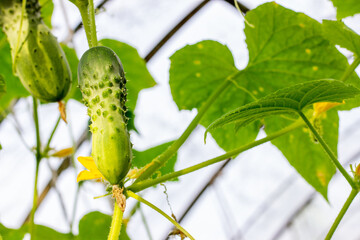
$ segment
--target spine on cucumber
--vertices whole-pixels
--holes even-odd
[[[23,15],[21,32],[19,34],[22,11],[22,0],[0,0],[0,26],[6,35],[11,48],[11,53],[13,61],[15,74],[19,77],[24,86],[34,97],[47,102],[54,102],[59,101],[65,97],[68,92],[71,85],[71,74],[68,62],[62,49],[56,38],[52,34],[47,26],[43,23],[40,13],[40,6],[37,0],[27,0],[26,5],[26,10]],[[20,34],[20,41],[17,40]]]
[[[112,185],[121,183],[129,170],[131,164],[132,154],[132,146],[127,128],[126,107],[125,105],[127,92],[125,87],[126,81],[122,65],[119,58],[110,48],[99,46],[90,49],[84,53],[79,62],[78,72],[79,86],[83,95],[83,100],[88,109],[88,113],[91,119],[91,124],[90,129],[92,133],[92,156],[99,170]]]

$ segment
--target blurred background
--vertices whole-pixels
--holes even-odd
[[[329,203],[300,177],[278,150],[269,142],[239,155],[235,160],[220,163],[180,178],[178,182],[172,182],[142,192],[142,196],[169,214],[173,213],[185,228],[197,239],[263,239],[323,239],[351,190],[342,176],[335,175],[329,186]],[[183,46],[207,39],[216,40],[228,46],[232,52],[238,68],[244,68],[249,60],[245,40],[243,18],[231,1],[219,0],[200,1],[194,0],[109,0],[95,2],[95,6],[100,6],[96,18],[98,39],[113,38],[133,46],[147,62],[147,67],[157,83],[155,87],[141,91],[137,102],[135,122],[138,132],[131,132],[131,139],[136,150],[143,150],[176,139],[184,130],[196,114],[196,110],[190,111],[179,111],[172,98],[168,83],[169,77],[170,56]],[[0,222],[10,228],[19,228],[31,210],[35,160],[29,149],[35,145],[35,132],[32,115],[32,98],[19,100],[12,108],[10,115],[0,123],[0,139],[3,149],[0,153]],[[112,214],[112,203],[109,198],[92,199],[106,193],[102,183],[86,181],[78,188],[75,176],[84,168],[76,160],[55,158],[40,162],[39,192],[43,198],[34,221],[62,232],[78,232],[78,222],[87,212],[98,211],[108,214]],[[74,157],[90,155],[91,144],[86,137],[88,118],[85,107],[81,103],[71,100],[67,104],[68,125],[61,122],[51,146],[57,149],[71,147],[75,142],[79,147]],[[53,0],[55,7],[52,21],[54,34],[61,40],[75,48],[79,58],[88,47],[83,28],[78,28],[80,16],[75,6],[65,0]],[[132,240],[149,239],[160,240],[167,238],[172,229],[171,224],[157,213],[145,206],[141,207],[128,223],[127,232]],[[360,163],[360,150],[358,146],[360,117],[360,109],[340,113],[339,159],[349,170],[349,163]],[[205,146],[203,140],[204,128],[200,125],[180,149],[175,169],[182,169],[224,153],[209,136]],[[295,11],[302,12],[319,21],[323,19],[336,19],[336,10],[329,0],[286,0],[276,2]],[[360,199],[356,198],[334,235],[334,239],[360,239]],[[58,117],[57,104],[47,104],[40,107],[41,138],[47,139]],[[360,16],[345,18],[345,23],[360,34]],[[242,10],[252,9],[267,1],[255,0],[241,0]],[[136,203],[130,198],[125,216]],[[264,137],[265,133],[261,132],[258,138]],[[341,49],[344,54],[350,56],[345,50]]]

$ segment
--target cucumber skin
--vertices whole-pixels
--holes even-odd
[[[65,97],[69,91],[71,84],[71,71],[65,55],[60,45],[55,37],[51,34],[50,30],[43,22],[40,15],[40,7],[37,0],[27,0],[26,13],[23,19],[23,23],[18,54],[16,55],[16,51],[21,15],[21,0],[1,0],[0,5],[0,25],[6,35],[10,44],[13,63],[16,56],[15,72],[24,86],[34,97],[46,102],[54,102],[59,101]]]
[[[90,129],[92,133],[92,156],[99,170],[108,181],[113,185],[121,183],[130,169],[132,157],[132,145],[130,141],[130,137],[126,126],[127,122],[126,114],[126,90],[125,86],[126,82],[122,65],[120,60],[115,53],[110,48],[99,46],[90,49],[84,53],[79,62],[78,71],[79,86],[82,92],[85,105],[88,107],[88,113],[91,119],[91,124]]]

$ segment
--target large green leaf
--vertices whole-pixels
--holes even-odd
[[[173,98],[179,109],[188,109],[199,108],[216,89],[226,81],[229,76],[238,74],[239,70],[234,65],[234,61],[230,50],[225,46],[217,42],[206,40],[193,45],[189,45],[181,49],[171,56],[170,79],[170,85]],[[218,98],[203,118],[200,123],[206,127],[213,121],[225,113],[239,106],[239,103],[245,102],[247,96],[243,94],[242,88],[247,87],[237,84],[231,84]],[[235,137],[232,128],[224,129],[212,132],[214,138],[223,149],[228,150],[235,148],[247,142],[251,141],[256,137],[258,130],[254,124],[253,126],[240,130]]]
[[[323,20],[324,34],[330,41],[339,46],[347,49],[354,53],[358,56],[360,56],[360,36],[351,29],[346,26],[343,22],[339,21]]]
[[[95,211],[96,212],[91,212],[87,214],[80,220],[79,225],[79,234],[77,239],[80,240],[99,239],[99,240],[103,239],[107,239],[109,232],[111,224],[112,218],[111,216]],[[126,226],[127,225],[123,224],[121,230],[120,237],[119,235],[119,240],[130,240],[126,232]]]
[[[34,226],[33,239],[38,240],[44,240],[42,239],[51,240],[72,240],[73,238],[74,237],[70,234],[62,233],[58,232],[51,228],[44,226],[40,225],[36,225]],[[26,225],[23,227],[26,232],[28,230],[28,226]]]
[[[331,0],[333,3],[334,7],[336,7],[337,11],[337,19],[341,19],[346,17],[351,16],[355,14],[360,13],[360,1],[356,0]]]
[[[132,166],[140,169],[141,168],[145,166],[152,161],[155,157],[159,155],[167,149],[173,142],[174,141],[171,141],[148,149],[144,151],[137,151],[133,149],[133,153],[134,157],[132,162]],[[155,177],[159,175],[164,175],[169,173],[174,172],[174,168],[177,158],[177,154],[175,154],[172,158],[167,161],[166,164],[159,169],[159,172],[155,173],[154,176]]]
[[[5,240],[16,240],[23,239],[24,236],[26,232],[21,229],[14,229],[6,228],[5,226],[0,223],[0,239]]]
[[[316,80],[298,84],[279,90],[256,101],[245,105],[226,114],[209,125],[207,131],[210,131],[216,128],[222,127],[231,123],[236,123],[237,127],[241,127],[254,121],[268,116],[289,113],[297,113],[301,111],[306,107],[314,103],[323,102],[336,102],[341,103],[343,100],[354,97],[360,93],[360,90],[350,85],[346,85],[342,82],[335,80]]]
[[[62,48],[63,49],[70,67],[72,74],[72,83],[71,88],[68,94],[65,99],[66,100],[70,99],[74,99],[78,101],[80,101],[82,100],[82,96],[79,88],[78,87],[77,72],[79,60],[76,53],[74,49],[67,46],[63,44],[61,44]]]
[[[104,39],[100,41],[100,45],[106,46],[112,49],[120,58],[124,68],[125,72],[126,79],[128,80],[127,84],[128,94],[128,100],[127,105],[131,110],[135,109],[137,99],[139,92],[143,89],[153,87],[156,83],[147,69],[145,61],[140,57],[136,49],[127,44],[115,40],[109,39]]]
[[[273,91],[301,82],[323,78],[340,79],[343,74],[349,65],[347,60],[328,40],[323,37],[323,28],[320,23],[302,13],[297,13],[283,7],[273,2],[262,5],[247,13],[246,18],[255,27],[245,26],[246,41],[249,52],[249,62],[239,81],[248,81],[248,89],[257,97],[264,96]],[[359,79],[355,73],[350,77],[353,79]]]

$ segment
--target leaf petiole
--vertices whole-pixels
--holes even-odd
[[[330,240],[338,226],[343,217],[347,211],[350,205],[358,193],[360,191],[356,189],[352,189],[352,190],[349,196],[343,206],[339,213],[325,238],[325,240]]]
[[[353,189],[357,189],[357,186],[353,179],[340,163],[337,158],[333,152],[327,144],[314,127],[303,113],[302,111],[298,111],[298,113],[303,120],[319,142],[324,150],[330,158],[333,163],[341,173],[346,179],[350,185]]]
[[[360,57],[359,57],[355,55],[355,59],[354,60],[351,64],[346,70],[340,80],[341,81],[345,82],[351,75],[360,63]]]

